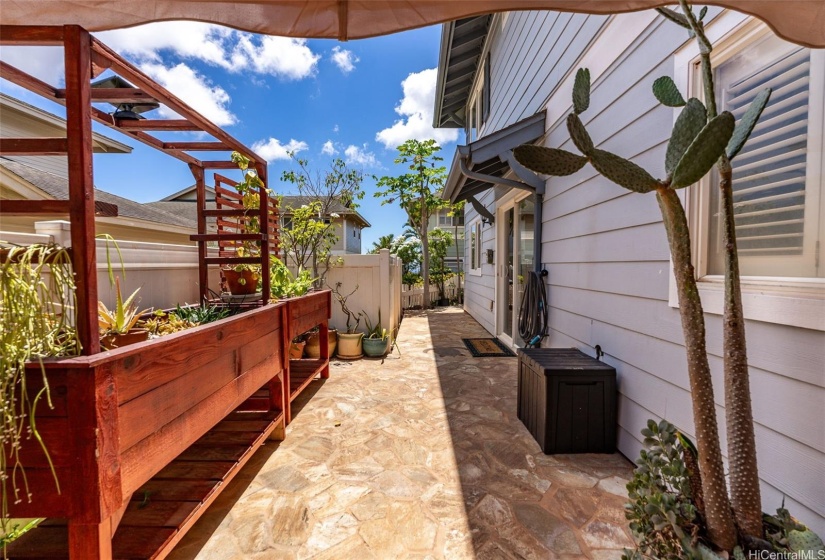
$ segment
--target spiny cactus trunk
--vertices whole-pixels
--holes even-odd
[[[725,396],[731,502],[740,531],[746,535],[762,538],[763,533],[761,498],[758,471],[752,406],[750,393],[744,317],[741,298],[740,277],[735,231],[732,184],[732,173],[730,164],[724,156],[719,166],[721,180],[719,185],[722,204],[723,244],[725,256],[725,285],[723,329]]]
[[[690,239],[687,220],[683,208],[676,192],[668,188],[658,188],[657,195],[668,237],[679,298],[679,305],[685,341],[700,469],[702,474],[702,484],[708,535],[712,542],[722,550],[732,551],[737,541],[730,503],[728,498],[718,432],[711,374],[706,350],[704,316],[691,260]]]

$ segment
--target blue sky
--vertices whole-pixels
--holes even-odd
[[[97,34],[100,38],[178,96],[269,160],[269,186],[277,192],[288,192],[291,187],[280,182],[281,172],[292,165],[285,154],[288,149],[298,150],[300,156],[309,160],[313,169],[324,170],[335,156],[364,171],[366,196],[359,210],[374,226],[364,231],[364,250],[382,234],[401,232],[406,216],[400,209],[382,204],[372,196],[375,182],[369,176],[404,172],[392,162],[396,155],[395,146],[412,137],[422,139],[434,137],[443,146],[442,155],[449,162],[460,134],[455,130],[432,130],[431,125],[440,33],[440,25],[383,37],[341,43],[328,40],[299,40],[260,36],[195,22],[169,22]],[[193,183],[186,164],[101,126],[95,129],[135,148],[131,155],[95,155],[95,182],[99,188],[142,202],[158,200]],[[4,47],[1,58],[55,85],[62,83],[62,51],[52,48],[23,49]],[[1,80],[0,90],[55,113],[62,114],[62,107]],[[174,139],[196,139],[192,133],[175,133]],[[175,117],[160,110],[160,117]]]

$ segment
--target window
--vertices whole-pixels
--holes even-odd
[[[825,272],[819,255],[825,231],[825,197],[823,192],[823,132],[825,128],[825,51],[802,48],[779,39],[760,21],[734,12],[725,12],[707,28],[715,44],[714,57],[719,110],[728,110],[740,119],[757,93],[766,87],[773,88],[772,98],[744,149],[733,161],[735,219],[742,281],[743,310],[747,319],[825,331]],[[724,266],[721,242],[718,179],[713,173],[686,191],[686,205],[691,229],[700,294],[705,311],[716,315],[723,312]],[[681,89],[701,98],[702,84],[698,48],[691,42],[676,53],[674,78]],[[677,306],[675,283],[671,276],[669,304]]]
[[[481,230],[482,224],[480,220],[475,220],[470,226],[470,231],[469,236],[465,236],[465,240],[468,240],[469,244],[468,250],[470,255],[470,274],[481,275],[482,255],[482,241]]]
[[[465,130],[467,138],[467,142],[472,142],[478,139],[482,126],[486,122],[490,112],[491,102],[490,55],[488,52],[481,67],[478,70],[481,76],[473,88],[469,98],[467,116],[468,114]]]
[[[451,216],[444,212],[438,212],[438,227],[447,227],[464,226],[464,218],[463,213],[457,215]]]
[[[489,52],[485,58],[482,88],[482,106],[481,119],[482,123],[486,123],[488,117],[490,112],[491,102],[491,72],[490,68],[491,60],[491,56]]]
[[[823,272],[816,255],[823,233],[820,223],[822,218],[822,173],[815,168],[822,163],[813,156],[812,146],[822,134],[822,122],[810,122],[811,92],[822,88],[812,83],[810,49],[791,45],[770,35],[718,66],[716,78],[719,107],[741,117],[757,93],[767,87],[774,89],[770,101],[744,149],[733,161],[735,224],[742,275],[823,278]],[[709,197],[710,209],[707,274],[724,275],[724,257],[722,243],[718,176],[712,176]],[[820,94],[818,104],[822,105],[823,99]]]
[[[287,230],[291,230],[293,227],[293,221],[291,216],[283,216],[281,220],[281,225],[282,229]]]

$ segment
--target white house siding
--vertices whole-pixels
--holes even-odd
[[[694,429],[679,311],[668,305],[670,255],[654,195],[633,194],[597,176],[589,166],[573,176],[548,180],[544,209],[542,260],[549,273],[548,284],[550,331],[549,346],[576,347],[591,355],[597,343],[606,352],[605,361],[616,367],[619,377],[619,450],[634,459],[641,448],[639,432],[648,418],[666,418],[689,433]],[[749,320],[747,329],[752,391],[764,509],[772,512],[784,498],[792,513],[821,533],[825,533],[825,434],[821,412],[825,406],[825,333]],[[656,175],[663,175],[664,154],[673,121],[673,110],[658,105],[649,90],[654,78],[674,72],[672,54],[686,39],[679,29],[656,18],[620,54],[614,45],[594,41],[590,55],[603,52],[617,60],[594,80],[591,108],[582,116],[597,145],[632,159]],[[557,34],[562,15],[542,16],[547,27],[524,32],[518,22],[528,23],[529,14],[510,14],[511,22],[493,41],[493,108],[490,121],[497,129],[545,107],[520,100],[532,83],[541,82],[543,86],[529,97],[544,99],[566,72],[552,68],[555,78],[547,80],[546,70],[535,72],[535,63],[518,66],[517,75],[495,63],[503,51],[534,53],[535,43]],[[494,268],[486,266],[482,277],[467,276],[467,310],[494,333],[494,314],[488,310],[494,283]],[[707,314],[708,344],[723,445],[726,449],[722,378],[722,326],[720,316]],[[571,100],[551,97],[547,112],[562,117],[548,124],[547,146],[573,149],[563,119]],[[493,248],[492,228],[485,228],[485,248]],[[556,51],[565,52],[563,41],[556,41]],[[494,211],[491,193],[483,200]],[[471,208],[467,210],[467,224],[475,217]],[[566,28],[562,35],[579,36]]]

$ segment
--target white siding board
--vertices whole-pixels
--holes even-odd
[[[670,258],[664,233],[660,224],[651,224],[557,241],[543,241],[542,246],[542,263],[576,262],[649,261],[661,261]]]
[[[622,195],[605,201],[581,211],[571,213],[549,221],[544,224],[544,239],[550,241],[556,241],[616,230],[652,224],[657,224],[661,222],[661,216],[655,195],[651,193],[644,195],[625,191]],[[663,226],[660,234],[665,235]]]
[[[647,298],[668,300],[668,279],[670,267],[669,261],[660,261],[619,263],[614,262],[604,263],[550,263],[546,265],[549,286],[558,286]]]

